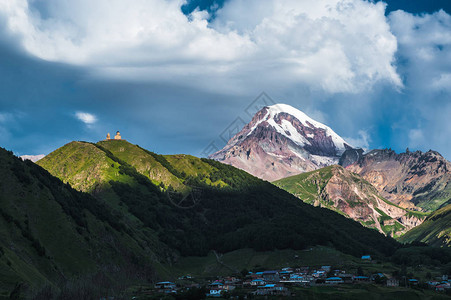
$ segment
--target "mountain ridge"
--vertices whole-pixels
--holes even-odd
[[[107,178],[108,182],[93,182],[92,186],[96,185],[107,190],[91,191],[103,201],[109,201],[108,195],[112,194],[118,203],[124,203],[121,207],[158,232],[165,243],[181,251],[182,255],[205,254],[207,250],[228,251],[245,247],[260,249],[271,249],[275,247],[303,247],[307,244],[329,241],[339,247],[356,253],[365,243],[372,244],[368,239],[364,244],[360,239],[366,239],[373,235],[358,224],[334,213],[302,203],[296,198],[272,185],[236,168],[208,159],[202,159],[186,155],[165,155],[159,158],[167,168],[174,169],[184,185],[190,188],[201,189],[202,201],[197,202],[190,195],[187,199],[183,191],[177,191],[166,184],[155,185],[148,176],[154,173],[148,171],[146,158],[134,159],[134,151],[140,151],[141,155],[148,155],[149,159],[157,155],[125,141],[108,141],[92,147],[106,150],[116,157],[117,164],[108,162],[106,174],[113,174],[112,180],[108,177],[97,176],[96,178]],[[43,166],[50,165],[49,170],[68,183],[75,180],[86,181],[76,173],[70,174],[58,171],[69,161],[76,163],[72,158],[83,156],[85,146],[78,143],[72,143],[59,148],[55,153],[72,151],[75,145],[78,155],[62,155],[68,160],[62,160],[51,153],[38,163]],[[115,181],[114,176],[121,180],[121,168],[139,173],[142,179],[153,185],[152,193],[155,203],[152,207],[147,201],[140,183]],[[333,223],[338,228],[344,226],[349,231],[362,231],[354,237],[340,234],[330,235],[329,230]],[[266,232],[274,232],[272,243],[268,243]],[[159,220],[158,216],[163,210],[169,221]],[[354,244],[353,250],[344,244],[343,240],[348,240],[347,244]],[[160,206],[159,211],[154,210],[156,204]],[[188,207],[170,207],[175,204]],[[168,199],[168,195],[173,195],[176,199]],[[190,240],[200,240],[194,245]],[[96,161],[91,158],[90,162],[95,165]],[[378,251],[387,251],[377,246]],[[221,225],[211,227],[212,223]],[[305,217],[299,218],[296,213]],[[81,165],[85,161],[80,159]],[[315,230],[310,226],[317,226]],[[386,241],[387,245],[393,242]]]
[[[303,201],[312,205],[324,207],[335,211],[362,224],[367,227],[376,229],[382,233],[393,236],[398,236],[404,233],[408,230],[420,224],[425,217],[416,212],[409,211],[398,206],[381,197],[378,192],[371,184],[358,175],[338,165],[333,165],[328,167],[278,180],[272,183],[291,193]]]
[[[346,168],[351,171],[360,175],[376,187],[381,194],[383,196],[392,202],[403,207],[429,212],[436,209],[446,202],[451,200],[451,163],[442,156],[438,152],[430,150],[426,152],[417,151],[412,152],[407,149],[406,152],[398,154],[394,151],[390,149],[374,149],[358,157],[355,161],[349,160],[346,163]],[[343,156],[350,156],[346,153],[353,152],[353,150],[349,150],[343,154]]]

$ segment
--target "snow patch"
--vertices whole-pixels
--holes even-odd
[[[300,121],[304,126],[312,128],[319,128],[324,130],[327,136],[330,136],[337,150],[339,156],[346,150],[345,145],[346,144],[352,147],[351,143],[348,143],[341,137],[337,134],[329,127],[319,122],[314,120],[301,111],[287,104],[275,104],[267,107],[268,110],[265,116],[252,127],[247,135],[248,136],[263,122],[265,121],[275,129],[279,133],[283,135],[301,147],[311,144],[306,137],[299,133],[293,125],[288,120],[282,120],[281,124],[276,124],[275,117],[281,113],[287,113]],[[309,138],[313,138],[314,134],[310,133],[306,135]]]
[[[338,164],[339,159],[334,157],[321,156],[317,155],[311,155],[309,159],[317,165],[322,165],[327,166],[331,165]]]

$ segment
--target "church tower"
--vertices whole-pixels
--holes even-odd
[[[115,136],[114,139],[117,140],[121,140],[122,139],[119,131],[117,131]]]

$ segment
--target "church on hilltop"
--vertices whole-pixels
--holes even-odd
[[[122,140],[122,139],[121,135],[119,131],[117,131],[115,137],[114,135],[114,140]],[[110,133],[107,133],[106,140],[112,140],[110,136]]]

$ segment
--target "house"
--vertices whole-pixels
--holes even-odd
[[[326,272],[329,272],[331,270],[331,266],[323,266],[319,269],[324,271]]]
[[[211,283],[207,286],[211,289],[212,288],[219,289],[223,289],[224,284],[218,281],[216,281]]]
[[[399,280],[398,280],[395,278],[392,278],[388,279],[386,284],[388,288],[389,287],[398,287],[399,285]]]
[[[166,293],[176,293],[176,284],[168,281],[163,281],[165,282],[159,282],[155,284],[155,288],[159,291],[157,292]]]
[[[353,281],[360,282],[369,282],[370,278],[366,276],[354,276],[353,279]]]
[[[361,258],[362,260],[366,260],[371,261],[372,259],[370,255],[365,255],[361,256]]]
[[[338,277],[328,277],[330,278],[326,278],[325,283],[328,284],[332,284],[332,285],[336,284],[340,284],[344,283],[344,280],[342,278]]]
[[[224,284],[235,284],[241,281],[239,280],[241,279],[239,279],[235,277],[227,277],[225,278],[224,279]]]
[[[259,286],[256,292],[257,295],[274,295],[289,296],[290,294],[287,288],[285,287],[281,284],[267,284],[263,286]]]
[[[209,294],[206,295],[209,297],[220,297],[223,291],[222,289],[216,288],[210,288],[209,290]]]
[[[291,272],[293,272],[293,268],[289,267],[286,267],[282,269],[282,271],[287,272],[293,273]]]
[[[428,285],[431,289],[431,287],[435,288],[435,286],[440,285],[440,282],[436,281],[431,281],[427,282]]]
[[[386,280],[386,278],[385,274],[381,273],[374,273],[376,274],[372,274],[370,279],[372,280],[370,281],[376,281],[380,283],[381,282],[384,280]]]
[[[444,291],[451,288],[449,283],[440,283],[440,284],[435,286],[435,291]]]
[[[252,286],[259,286],[264,285],[267,283],[262,279],[255,279],[251,281],[250,284]]]
[[[267,282],[278,282],[280,280],[278,271],[264,271],[262,274],[263,279]]]
[[[349,274],[343,273],[345,274],[340,274],[339,276],[344,282],[345,283],[352,283],[354,275],[353,274]]]
[[[325,277],[326,273],[324,270],[320,270],[318,271],[314,271],[312,274],[312,276],[316,278],[320,278]]]
[[[412,285],[418,285],[418,283],[419,283],[417,279],[408,279],[409,284]]]
[[[290,277],[292,273],[291,271],[281,271],[279,274],[280,280],[288,280]]]

